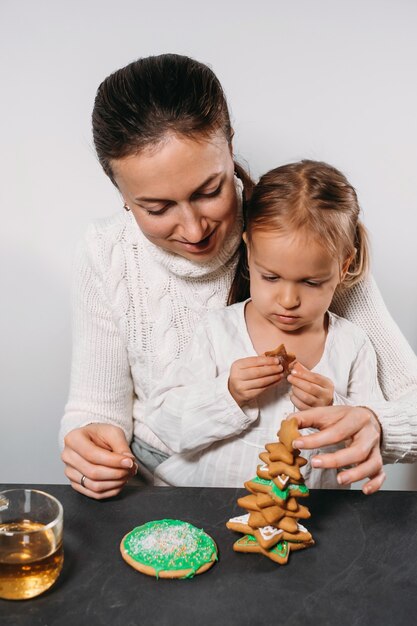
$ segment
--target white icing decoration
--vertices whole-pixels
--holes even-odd
[[[308,531],[304,526],[299,523],[297,523],[298,529],[299,531],[304,532],[308,532]]]
[[[285,487],[287,484],[289,480],[289,476],[285,476],[285,479],[282,479],[280,474],[279,476],[278,474],[278,479],[282,486]]]
[[[270,526],[266,526],[258,529],[261,535],[264,540],[268,540],[284,532],[283,531],[283,530],[275,528],[276,527]]]
[[[236,523],[244,524],[248,524],[249,516],[249,514],[250,513],[235,517],[230,519],[229,522]]]

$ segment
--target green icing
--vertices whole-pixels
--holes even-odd
[[[298,491],[305,494],[309,493],[307,486],[303,485],[299,485],[291,484],[284,490],[279,489],[275,483],[272,483],[271,487],[271,491],[278,497],[283,500],[287,499],[290,491]]]
[[[270,551],[271,552],[276,554],[281,557],[285,558],[287,556],[289,548],[288,546],[288,542],[284,540],[277,543]]]
[[[272,481],[268,479],[263,479],[257,476],[250,481],[251,482],[256,483],[264,485],[269,486],[271,485]]]
[[[271,488],[272,493],[276,495],[278,497],[283,500],[286,500],[288,496],[289,490],[288,492],[288,488],[284,490],[279,489],[275,483],[272,483]]]
[[[272,480],[268,479],[264,479],[257,476],[252,478],[250,482],[267,486],[271,487],[273,493],[279,497],[284,500],[288,498],[289,490],[297,490],[308,495],[309,491],[306,485],[301,485],[289,484],[285,490],[281,490]]]
[[[276,554],[282,558],[284,558],[288,555],[289,549],[288,541],[284,540],[280,541],[268,551],[275,554]],[[244,546],[252,544],[258,544],[259,546],[257,539],[252,535],[248,534],[239,539],[236,543]]]
[[[195,573],[202,565],[213,560],[217,560],[217,552],[215,542],[203,530],[180,520],[165,519],[148,522],[132,530],[124,539],[123,546],[128,556],[142,564],[154,568],[157,579],[160,571],[191,570],[186,578],[193,577]]]
[[[287,540],[280,541],[268,551],[275,554],[283,558],[284,558],[288,555],[289,547]],[[244,546],[247,545],[255,544],[259,545],[257,539],[252,535],[248,534],[240,538],[236,543]]]
[[[309,489],[308,488],[306,485],[298,485],[290,484],[288,488],[291,490],[297,490],[301,492],[302,493],[307,494],[309,493]]]
[[[258,542],[256,538],[252,535],[249,534],[245,535],[237,541],[237,543],[243,545],[254,544],[258,544]]]

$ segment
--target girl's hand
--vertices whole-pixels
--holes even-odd
[[[340,472],[337,477],[338,483],[344,485],[368,478],[369,480],[363,485],[362,490],[366,495],[377,491],[383,484],[385,477],[380,449],[382,431],[381,426],[374,413],[365,407],[339,406],[315,408],[288,416],[297,418],[299,428],[313,427],[318,428],[320,432],[302,437],[293,442],[294,448],[305,449],[319,448],[345,441],[346,448],[332,453],[322,454],[312,457],[311,461],[312,467],[327,468],[340,468],[348,466],[354,466]]]
[[[331,380],[321,375],[312,372],[298,362],[295,362],[287,379],[292,386],[290,398],[295,407],[299,410],[305,410],[313,407],[328,406],[333,404],[334,386]]]
[[[78,492],[95,499],[102,499],[112,497],[118,494],[131,476],[136,474],[138,467],[134,456],[129,447],[122,429],[111,424],[96,423],[75,429],[68,433],[64,440],[65,446],[61,457],[66,466],[65,474],[69,479],[72,487]],[[80,479],[85,476],[82,486]]]
[[[228,387],[232,396],[240,407],[249,402],[261,394],[267,388],[279,382],[283,379],[283,369],[277,357],[256,356],[240,359],[234,362],[231,367],[228,383]]]

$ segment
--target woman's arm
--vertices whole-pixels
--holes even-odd
[[[387,343],[393,345],[393,338],[398,334],[398,352],[387,354],[383,342],[376,331],[378,324],[377,310],[382,310],[383,303],[372,280],[369,295],[371,308],[367,308],[365,299],[364,306],[366,313],[363,319],[374,334],[374,339],[384,357],[391,359],[398,384],[403,394],[402,398],[387,402],[379,397],[375,377],[375,364],[369,361],[373,351],[367,350],[359,354],[352,370],[350,385],[350,402],[367,406],[337,406],[320,409],[315,408],[296,414],[300,427],[316,427],[320,432],[301,438],[294,443],[297,447],[309,449],[325,447],[343,441],[347,442],[345,449],[332,453],[323,453],[312,458],[312,466],[326,468],[341,468],[351,465],[349,469],[339,471],[338,478],[339,484],[348,484],[368,478],[362,489],[367,494],[375,492],[382,486],[385,477],[382,462],[413,461],[417,460],[417,393],[413,382],[417,379],[415,363],[417,359],[385,309],[386,316],[392,323],[381,332],[387,332],[388,338]],[[385,382],[385,387],[395,396],[394,389],[386,371],[384,376],[379,378]],[[400,355],[404,360],[404,373],[400,366]],[[361,285],[362,298],[365,298],[366,288]],[[370,318],[373,310],[377,325]],[[378,358],[378,367],[382,362]],[[408,394],[403,393],[408,388]]]
[[[366,405],[377,415],[382,428],[382,435],[381,450],[384,463],[399,463],[397,462],[409,463],[417,461],[417,391],[413,391],[399,399],[393,402],[370,402]]]
[[[385,480],[380,445],[381,429],[376,418],[369,409],[352,405],[368,405],[371,401],[384,402],[383,395],[378,383],[376,356],[369,339],[364,334],[350,368],[346,397],[334,392],[334,406],[322,409],[320,413],[315,409],[302,412],[297,415],[300,425],[304,426],[312,420],[315,426],[318,420],[320,424],[320,432],[307,436],[295,444],[310,449],[316,447],[345,443],[345,447],[335,451],[326,453],[325,448],[322,453],[311,458],[312,467],[340,468],[337,478],[339,484],[349,484],[365,478],[370,479],[364,489],[365,493],[370,493],[380,488]],[[348,469],[341,469],[351,465],[355,466]],[[358,329],[353,329],[356,334]]]
[[[151,395],[147,402],[145,422],[158,437],[175,453],[184,453],[205,448],[214,442],[239,434],[258,418],[258,407],[248,404],[242,409],[233,398],[228,388],[229,369],[219,373],[214,350],[206,317],[197,327],[189,344],[178,361],[171,368],[167,377]]]
[[[128,445],[132,432],[132,398],[133,388],[125,344],[107,306],[100,269],[97,262],[100,258],[99,239],[93,226],[89,231],[76,256],[74,271],[73,304],[73,348],[70,392],[60,430],[60,443],[63,450],[62,457],[66,466],[66,474],[76,490],[93,497],[108,497],[118,492],[134,469],[133,458]],[[86,476],[84,486],[79,485],[82,474]]]
[[[354,405],[368,405],[372,402],[384,402],[384,397],[378,381],[377,361],[375,352],[369,338],[364,335],[362,344],[359,348],[350,370],[347,394],[347,404]]]
[[[343,294],[337,294],[332,304],[332,311],[352,321],[362,328],[371,340],[377,356],[379,382],[387,402],[371,402],[367,403],[377,416],[382,428],[382,437],[381,452],[385,462],[412,462],[417,460],[417,358],[388,311],[373,278],[368,277]]]

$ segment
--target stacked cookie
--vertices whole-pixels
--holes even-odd
[[[286,564],[291,551],[299,550],[314,545],[313,537],[299,521],[311,517],[308,508],[299,503],[297,499],[308,496],[308,489],[305,485],[300,468],[308,462],[300,456],[300,452],[292,447],[293,440],[300,436],[297,426],[297,419],[284,420],[278,433],[279,441],[267,444],[266,450],[258,456],[263,462],[257,469],[257,476],[244,484],[250,494],[238,499],[237,504],[248,512],[246,514],[230,519],[226,524],[229,529],[245,534],[234,543],[234,550],[240,552],[252,552],[261,553],[280,564]]]

